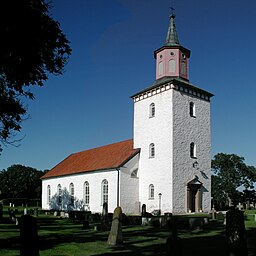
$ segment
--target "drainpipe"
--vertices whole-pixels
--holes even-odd
[[[120,172],[120,168],[116,168],[117,172],[117,207],[119,207],[120,194],[119,196],[120,192],[119,186],[120,182],[120,176],[119,178],[120,175],[119,170]]]

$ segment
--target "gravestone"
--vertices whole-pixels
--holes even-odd
[[[89,229],[90,225],[89,224],[91,220],[91,211],[87,211],[85,212],[84,213],[83,228],[84,229]]]
[[[141,215],[142,217],[146,217],[146,204],[143,204],[142,207]]]
[[[246,256],[248,255],[246,242],[245,233],[244,217],[243,212],[233,207],[226,214],[226,237],[227,255],[230,256]]]
[[[169,229],[173,228],[172,227],[172,217],[173,219],[172,213],[165,213],[163,217],[162,216],[161,227],[163,227]]]
[[[192,230],[203,230],[204,220],[204,218],[202,217],[192,217],[194,218],[189,218],[189,228]]]
[[[145,226],[149,224],[149,220],[147,216],[146,208],[146,204],[144,204],[142,205],[141,216],[142,216],[141,220],[141,222],[142,220],[141,225]]]
[[[34,208],[34,216],[36,216],[37,218],[38,214],[38,208]]]
[[[178,230],[176,221],[173,217],[172,220],[171,226],[172,230],[172,234],[168,237],[166,242],[167,252],[166,256],[182,256],[183,254],[182,249],[182,245],[181,240],[178,236]]]
[[[215,208],[213,207],[211,211],[211,214],[212,220],[216,220],[216,213],[217,215]]]
[[[108,230],[109,226],[108,215],[108,205],[105,201],[103,204],[102,216],[101,220],[102,230]]]
[[[39,254],[39,244],[38,240],[37,223],[36,218],[33,217],[29,215],[24,215],[19,218],[20,233],[20,256],[38,256]]]
[[[11,210],[10,207],[8,210],[9,214],[9,218],[11,222],[15,223],[16,221],[16,217],[14,212],[12,208]]]
[[[121,207],[117,207],[114,211],[112,223],[111,230],[108,239],[107,243],[112,246],[122,245],[123,244],[122,227],[122,211]]]

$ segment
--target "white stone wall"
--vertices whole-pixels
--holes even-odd
[[[99,171],[89,172],[82,174],[73,175],[55,178],[48,179],[44,179],[42,183],[42,209],[49,209],[49,205],[47,202],[47,186],[50,185],[51,189],[51,196],[57,193],[57,187],[59,183],[64,190],[64,186],[69,192],[69,187],[70,183],[73,183],[75,192],[74,193],[75,198],[81,200],[84,196],[84,185],[85,181],[89,182],[90,196],[90,203],[88,207],[87,206],[84,208],[94,212],[102,212],[101,189],[101,183],[105,178],[108,182],[108,208],[109,212],[113,212],[117,204],[117,180],[118,174],[117,170],[114,169],[110,170],[105,170]],[[138,164],[139,154],[138,154],[127,162],[124,166],[120,168],[119,175],[119,195],[120,205],[124,213],[133,214],[138,214],[139,210],[137,206],[139,201],[139,178],[131,178],[131,174],[134,170],[138,169]]]
[[[187,212],[187,183],[195,177],[196,174],[202,184],[202,210],[206,211],[210,210],[211,195],[210,186],[211,181],[210,134],[210,103],[204,99],[183,93],[175,89],[175,86],[171,85],[170,89],[155,94],[151,93],[150,97],[139,96],[134,103],[134,148],[141,148],[139,167],[139,196],[141,205],[146,203],[148,213],[159,208],[159,199],[158,194],[162,193],[161,202],[161,208],[162,212],[182,213]],[[197,149],[197,158],[195,159],[190,157],[190,143],[195,142]],[[149,147],[150,143],[155,143],[155,158],[149,158]],[[191,117],[189,111],[189,104],[192,100],[195,106],[196,117]],[[155,117],[149,119],[149,107],[151,103],[155,103]],[[149,184],[153,184],[155,188],[155,195],[154,199],[149,199]],[[198,161],[198,167],[193,167],[194,161]]]
[[[132,172],[137,170],[138,168],[139,154],[137,154],[137,155],[123,166],[120,171],[120,207],[121,205],[123,211],[127,214],[138,214],[140,213],[139,200],[139,177],[131,177]]]
[[[159,198],[158,194],[162,193],[161,206],[162,211],[167,212],[172,211],[172,90],[169,90],[162,92],[141,100],[134,103],[134,148],[141,148],[139,167],[139,197],[141,205],[146,203],[147,211],[150,212],[159,209]],[[150,143],[155,143],[155,158],[149,158],[149,147]],[[155,103],[155,117],[149,118],[149,107],[151,103]],[[149,199],[149,185],[154,184],[155,192],[154,199]]]
[[[89,172],[82,174],[73,175],[55,178],[43,179],[42,184],[42,209],[49,209],[49,204],[47,204],[47,186],[50,185],[51,189],[51,194],[52,196],[57,193],[57,187],[59,183],[62,188],[66,187],[68,191],[71,181],[74,185],[74,196],[79,199],[83,199],[83,190],[84,182],[87,181],[89,182],[90,194],[90,202],[88,210],[90,210],[93,212],[102,212],[101,188],[101,184],[104,179],[107,179],[108,183],[108,208],[109,212],[113,212],[117,204],[117,170],[107,170],[103,171],[99,171]]]
[[[181,92],[174,89],[173,98],[173,148],[174,146],[173,155],[174,159],[173,176],[173,187],[174,191],[173,195],[174,205],[174,212],[178,213],[187,211],[187,203],[186,186],[187,182],[193,179],[196,175],[202,183],[202,210],[206,211],[210,210],[211,194],[211,163],[210,150],[211,146],[210,139],[210,102],[204,100]],[[193,142],[196,144],[196,159],[190,157],[190,143]],[[195,117],[191,117],[189,113],[189,103],[192,101],[195,105]],[[194,161],[198,161],[198,167],[193,167]]]

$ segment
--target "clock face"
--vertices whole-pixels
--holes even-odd
[[[184,54],[182,54],[182,57],[185,61],[186,59],[186,55]]]

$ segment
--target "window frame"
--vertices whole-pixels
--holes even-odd
[[[89,183],[90,182],[86,181],[84,183],[84,203],[85,205],[89,205],[90,201],[90,188]]]
[[[70,203],[73,207],[74,203],[74,191],[75,193],[74,184],[72,181],[69,186],[70,199]]]
[[[58,184],[57,187],[58,202],[58,205],[61,205],[62,203],[62,188],[60,184]]]
[[[149,199],[151,200],[155,198],[155,189],[153,184],[150,184],[149,187]]]
[[[197,158],[196,149],[196,144],[193,142],[191,142],[190,145],[190,157],[193,158]]]
[[[51,198],[51,187],[49,184],[47,187],[47,204],[50,204]]]
[[[155,158],[155,144],[154,143],[150,143],[149,148],[149,158]]]
[[[191,101],[189,104],[189,112],[191,117],[196,117],[195,108],[195,103]]]
[[[108,181],[109,180],[106,179],[102,180],[101,187],[101,200],[102,206],[105,202],[108,203]]]
[[[155,117],[155,103],[152,102],[149,107],[149,118],[151,118]]]

